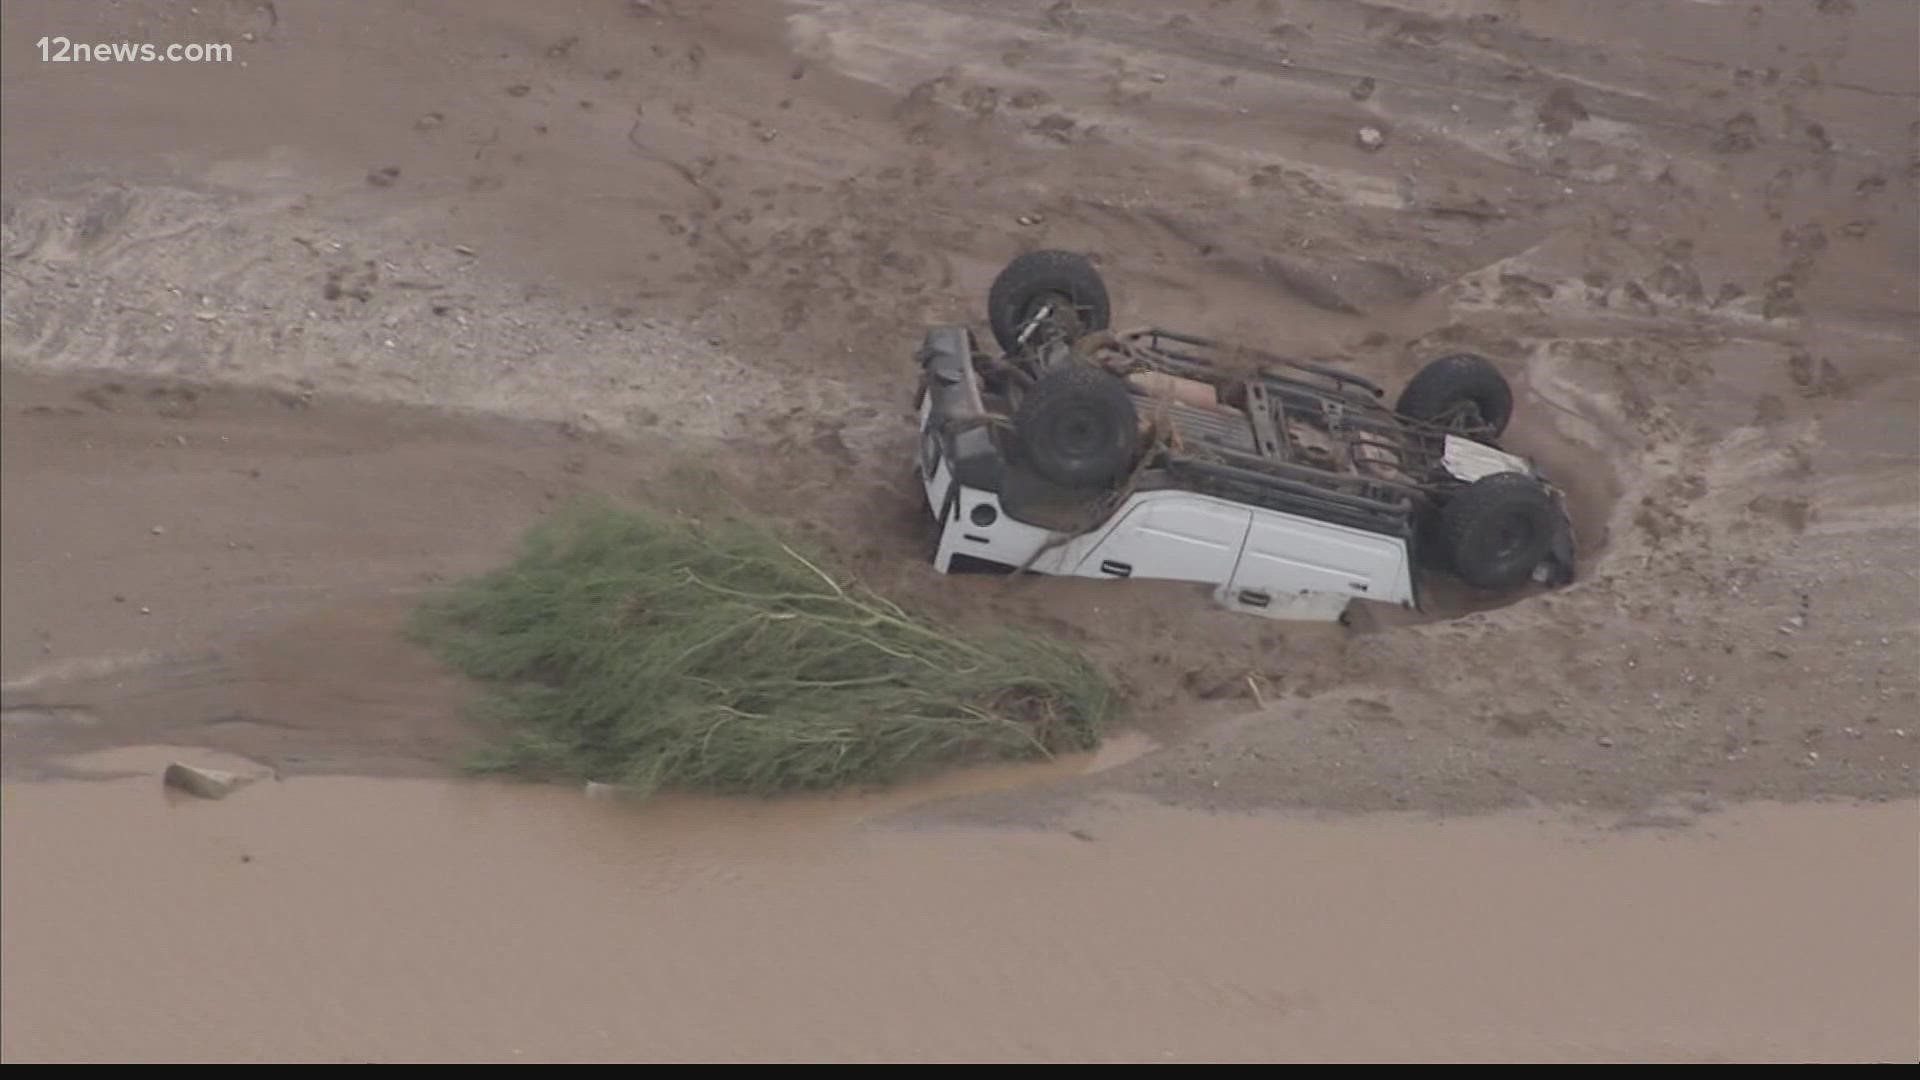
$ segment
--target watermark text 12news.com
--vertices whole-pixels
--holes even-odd
[[[223,43],[193,43],[161,45],[123,42],[107,43],[80,43],[63,36],[41,37],[36,44],[43,62],[221,63],[232,62],[234,58],[234,46]]]

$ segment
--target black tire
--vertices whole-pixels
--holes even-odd
[[[1040,304],[1065,300],[1072,310],[1069,337],[1106,329],[1111,321],[1110,301],[1103,281],[1094,266],[1083,255],[1059,250],[1037,250],[1017,256],[996,277],[989,288],[988,315],[991,331],[1003,351],[1013,354],[1019,347],[1018,334]]]
[[[1120,478],[1131,466],[1139,445],[1138,421],[1132,395],[1123,381],[1103,369],[1083,364],[1066,364],[1048,371],[1021,399],[1012,423],[1020,460],[1045,480],[1065,488],[1082,489],[1108,486]]]
[[[1535,478],[1518,473],[1499,473],[1482,478],[1454,493],[1441,509],[1440,530],[1446,555],[1453,573],[1472,587],[1494,590],[1513,588],[1529,580],[1537,566],[1549,556],[1559,511],[1550,492]]]
[[[1479,424],[1491,430],[1491,437],[1498,438],[1505,430],[1513,412],[1513,393],[1507,380],[1491,362],[1475,354],[1462,353],[1445,356],[1430,362],[1407,383],[1396,404],[1396,412],[1403,416],[1427,422],[1445,422],[1463,405],[1470,404]],[[1475,419],[1470,411],[1464,418],[1470,426]]]

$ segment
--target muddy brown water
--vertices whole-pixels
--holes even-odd
[[[147,771],[119,779],[6,784],[0,1046],[7,1061],[623,1061],[1908,1060],[1920,1049],[1918,805],[1746,807],[1683,829],[1612,830],[1525,814],[1480,818],[1211,816],[1126,802],[1084,810],[1059,831],[899,827],[900,797],[773,803],[592,801],[571,790],[438,781],[311,778],[261,782],[220,803],[170,800]],[[96,758],[95,772],[146,770],[163,755],[150,750]]]

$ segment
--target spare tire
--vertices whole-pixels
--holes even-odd
[[[1067,364],[1050,369],[1022,397],[1012,423],[1020,460],[1043,478],[1062,487],[1078,489],[1104,487],[1118,480],[1131,467],[1140,442],[1137,415],[1131,393],[1122,380],[1102,369],[1085,364]]]
[[[1071,338],[1108,328],[1110,321],[1110,301],[1102,278],[1087,258],[1075,253],[1056,250],[1037,250],[1017,256],[996,277],[989,288],[988,317],[993,335],[1004,352],[1016,352],[1022,327],[1044,304],[1066,305],[1072,317],[1062,320]]]
[[[1538,479],[1519,473],[1500,473],[1487,476],[1456,491],[1441,509],[1440,530],[1446,556],[1455,574],[1467,584],[1484,589],[1509,589],[1525,583],[1551,552],[1559,511],[1552,495]]]
[[[1492,432],[1490,437],[1497,438],[1506,428],[1513,412],[1513,393],[1507,380],[1491,362],[1476,354],[1462,353],[1442,357],[1429,363],[1407,383],[1396,404],[1396,412],[1411,419],[1441,423],[1459,417],[1463,429],[1479,426]]]

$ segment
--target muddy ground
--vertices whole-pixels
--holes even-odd
[[[4,349],[0,645],[8,774],[45,773],[57,753],[152,741],[220,746],[296,772],[437,773],[468,736],[455,715],[466,690],[394,637],[417,590],[498,562],[525,527],[570,494],[735,499],[805,527],[867,579],[960,620],[1019,619],[1076,639],[1124,675],[1158,751],[1089,782],[1189,803],[1460,810],[1529,801],[1628,808],[1752,798],[1913,795],[1920,728],[1920,360],[1920,8],[1901,0],[1360,3],[1349,0],[803,2],[423,2],[341,7],[307,0],[89,5],[13,0],[0,31],[0,349]],[[1565,591],[1423,620],[1372,618],[1350,632],[1231,617],[1178,587],[937,577],[909,478],[911,352],[926,321],[978,318],[987,280],[1012,253],[1042,245],[1090,251],[1109,278],[1123,322],[1164,322],[1256,340],[1396,383],[1441,348],[1484,350],[1522,387],[1515,441],[1572,489],[1584,552],[1582,581]],[[204,66],[41,63],[40,39],[233,42],[236,63]]]

